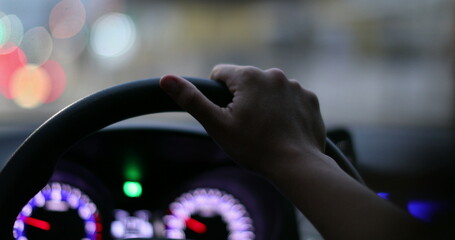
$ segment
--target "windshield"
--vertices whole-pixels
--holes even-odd
[[[0,0],[0,122],[15,121],[46,118],[77,99],[104,88],[124,82],[160,76],[168,72],[186,76],[207,77],[214,65],[220,62],[253,65],[263,68],[277,67],[284,70],[289,78],[298,79],[304,87],[314,91],[319,97],[324,118],[329,125],[353,125],[431,126],[444,127],[453,126],[455,112],[454,81],[452,74],[452,61],[454,38],[453,2],[449,0],[424,1],[397,0],[253,1],[201,1],[51,0]]]

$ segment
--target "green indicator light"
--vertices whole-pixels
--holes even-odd
[[[126,178],[130,180],[140,180],[141,178],[141,171],[140,171],[138,166],[134,164],[128,164],[127,168],[126,166],[125,174]]]
[[[125,160],[124,171],[123,171],[125,179],[131,181],[140,181],[142,177],[141,164],[138,164],[141,162],[139,158],[135,155],[134,154],[130,154],[128,155],[127,155]]]
[[[142,192],[142,187],[140,183],[138,182],[130,181],[126,181],[123,186],[123,190],[126,196],[133,198],[136,198],[141,196]]]

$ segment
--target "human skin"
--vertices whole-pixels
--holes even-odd
[[[237,163],[266,177],[309,219],[326,239],[420,239],[427,238],[428,229],[426,225],[415,219],[394,205],[378,197],[375,193],[346,174],[331,158],[324,154],[325,142],[325,128],[320,112],[319,103],[315,94],[305,89],[295,80],[289,80],[281,69],[272,69],[264,70],[254,67],[221,64],[214,67],[210,75],[211,79],[225,83],[234,96],[232,102],[225,107],[219,107],[206,98],[196,87],[183,78],[173,75],[166,75],[161,78],[160,85],[181,107],[192,115],[202,124],[209,134]]]

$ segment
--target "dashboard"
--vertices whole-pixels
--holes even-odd
[[[323,238],[305,217],[300,213],[264,178],[235,164],[207,135],[202,127],[192,120],[172,121],[167,116],[157,121],[148,118],[125,121],[106,128],[78,142],[62,156],[49,183],[25,205],[17,217],[13,231],[16,238],[21,240],[32,239],[177,239],[275,239],[306,240]],[[450,229],[455,224],[454,165],[455,134],[449,131],[442,131],[353,128],[343,130],[330,128],[328,134],[356,166],[368,185],[382,197],[394,203],[421,220],[439,224],[445,229]],[[34,129],[0,126],[0,156],[3,162]]]
[[[201,130],[163,127],[151,124],[147,126],[132,125],[108,128],[98,132],[78,143],[62,156],[49,183],[24,206],[14,225],[14,235],[16,239],[131,239],[135,238],[206,239],[298,239],[296,211],[292,206],[271,184],[261,177],[249,171],[239,167]]]

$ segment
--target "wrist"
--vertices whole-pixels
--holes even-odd
[[[301,176],[312,175],[316,172],[319,172],[323,169],[327,170],[330,169],[337,171],[342,171],[335,161],[317,148],[312,148],[310,149],[287,149],[287,151],[278,151],[282,153],[275,156],[268,156],[264,163],[257,167],[256,171],[273,181],[279,181],[279,180],[296,174]]]

